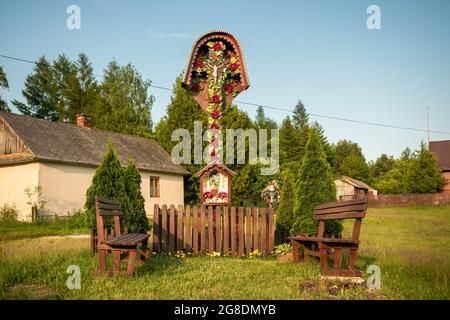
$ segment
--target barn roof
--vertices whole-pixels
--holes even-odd
[[[61,122],[54,122],[27,116],[4,112],[0,112],[0,117],[28,149],[21,153],[0,156],[0,165],[39,160],[91,166],[99,165],[107,149],[107,143],[110,138],[117,152],[121,164],[125,166],[131,157],[134,161],[139,170],[182,175],[190,174],[182,167],[174,163],[168,153],[154,140],[136,136],[91,128],[82,128],[75,125]]]
[[[439,167],[445,170],[450,170],[450,140],[445,140],[441,141],[430,141],[429,144],[429,149],[431,152],[435,154]]]
[[[340,180],[353,186],[357,188],[369,190],[376,190],[374,189],[365,183],[356,179],[349,177],[344,175],[344,176],[339,177],[338,180]]]

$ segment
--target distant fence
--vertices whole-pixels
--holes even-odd
[[[450,205],[450,194],[390,194],[388,195],[379,195],[375,198],[376,197],[368,197],[368,206],[376,208],[391,207],[414,206],[431,206],[446,205]]]
[[[191,252],[195,254],[218,252],[235,256],[244,254],[248,254],[254,250],[260,250],[264,255],[274,251],[274,214],[273,209],[263,208],[243,208],[211,206],[181,206],[177,208],[173,206],[168,207],[155,205],[153,221],[153,251],[158,252],[173,253],[177,251]]]

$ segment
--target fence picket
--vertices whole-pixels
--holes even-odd
[[[231,245],[232,255],[235,256],[236,256],[237,252],[236,251],[236,242],[237,244],[236,237],[237,230],[236,221],[236,209],[237,208],[233,207],[231,209],[231,218],[230,216],[231,224],[230,232],[231,238]]]
[[[167,244],[168,230],[168,222],[167,209],[167,205],[163,205],[162,208],[162,227],[161,238],[162,250],[163,252],[167,252],[167,248],[168,248]]]
[[[222,221],[222,217],[220,207],[216,207],[215,210],[215,236],[216,240],[215,245],[215,251],[220,252],[222,252],[222,226],[221,228]]]
[[[190,252],[192,247],[192,239],[191,220],[191,208],[190,206],[186,206],[185,217],[185,226],[184,243],[184,247],[187,252]]]
[[[171,204],[170,208],[169,227],[169,252],[174,253],[175,251],[175,240],[176,232],[175,225],[176,227],[175,220],[175,206]]]
[[[228,207],[225,206],[223,209],[223,247],[225,257],[227,254],[228,256],[229,250],[229,243],[230,239],[229,234],[229,214]]]
[[[201,206],[200,213],[201,218],[200,225],[200,236],[201,248],[201,252],[203,255],[206,251],[206,226],[205,207],[203,206]]]
[[[193,227],[193,250],[194,254],[198,254],[199,245],[199,241],[198,220],[198,208],[199,207],[195,206],[193,208],[193,221],[192,219]]]
[[[262,246],[261,251],[262,249],[263,254],[267,254],[268,243],[267,242],[267,221],[266,208],[262,208],[260,209],[261,213],[261,240]]]
[[[238,228],[239,232],[238,236],[239,246],[239,255],[245,254],[244,249],[244,208],[240,207],[239,209],[238,224]]]
[[[155,204],[154,206],[153,223],[154,223],[153,228],[152,246],[152,250],[156,252],[160,252],[161,249],[160,244],[160,237],[161,227],[159,218],[160,214],[160,212],[159,205]]]
[[[251,251],[252,242],[251,229],[252,225],[251,208],[246,208],[245,221],[245,240],[246,254],[249,254]]]

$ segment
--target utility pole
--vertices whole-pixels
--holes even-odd
[[[429,120],[429,108],[428,106],[426,107],[427,113],[427,125],[428,141],[428,147],[430,143],[430,135]]]

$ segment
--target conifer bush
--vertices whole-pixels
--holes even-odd
[[[311,129],[302,164],[297,175],[296,184],[294,212],[294,223],[290,234],[295,235],[303,233],[310,234],[317,234],[318,228],[318,221],[313,219],[315,206],[329,202],[336,201],[336,190],[331,167],[327,160],[323,145],[319,135],[316,129]],[[339,235],[342,231],[342,224],[338,221],[327,221],[325,231],[326,234],[332,234]]]
[[[123,214],[120,219],[122,228],[128,228],[128,232],[139,232],[149,230],[149,227],[144,207],[144,199],[141,193],[140,186],[141,180],[139,172],[133,162],[130,162],[127,168],[122,167],[118,158],[111,140],[108,144],[108,149],[93,178],[91,186],[87,189],[85,208],[85,217],[87,226],[96,230],[95,203],[95,196],[98,196],[110,199],[114,199],[122,204]],[[113,225],[113,218],[108,216],[105,220],[105,229]]]

